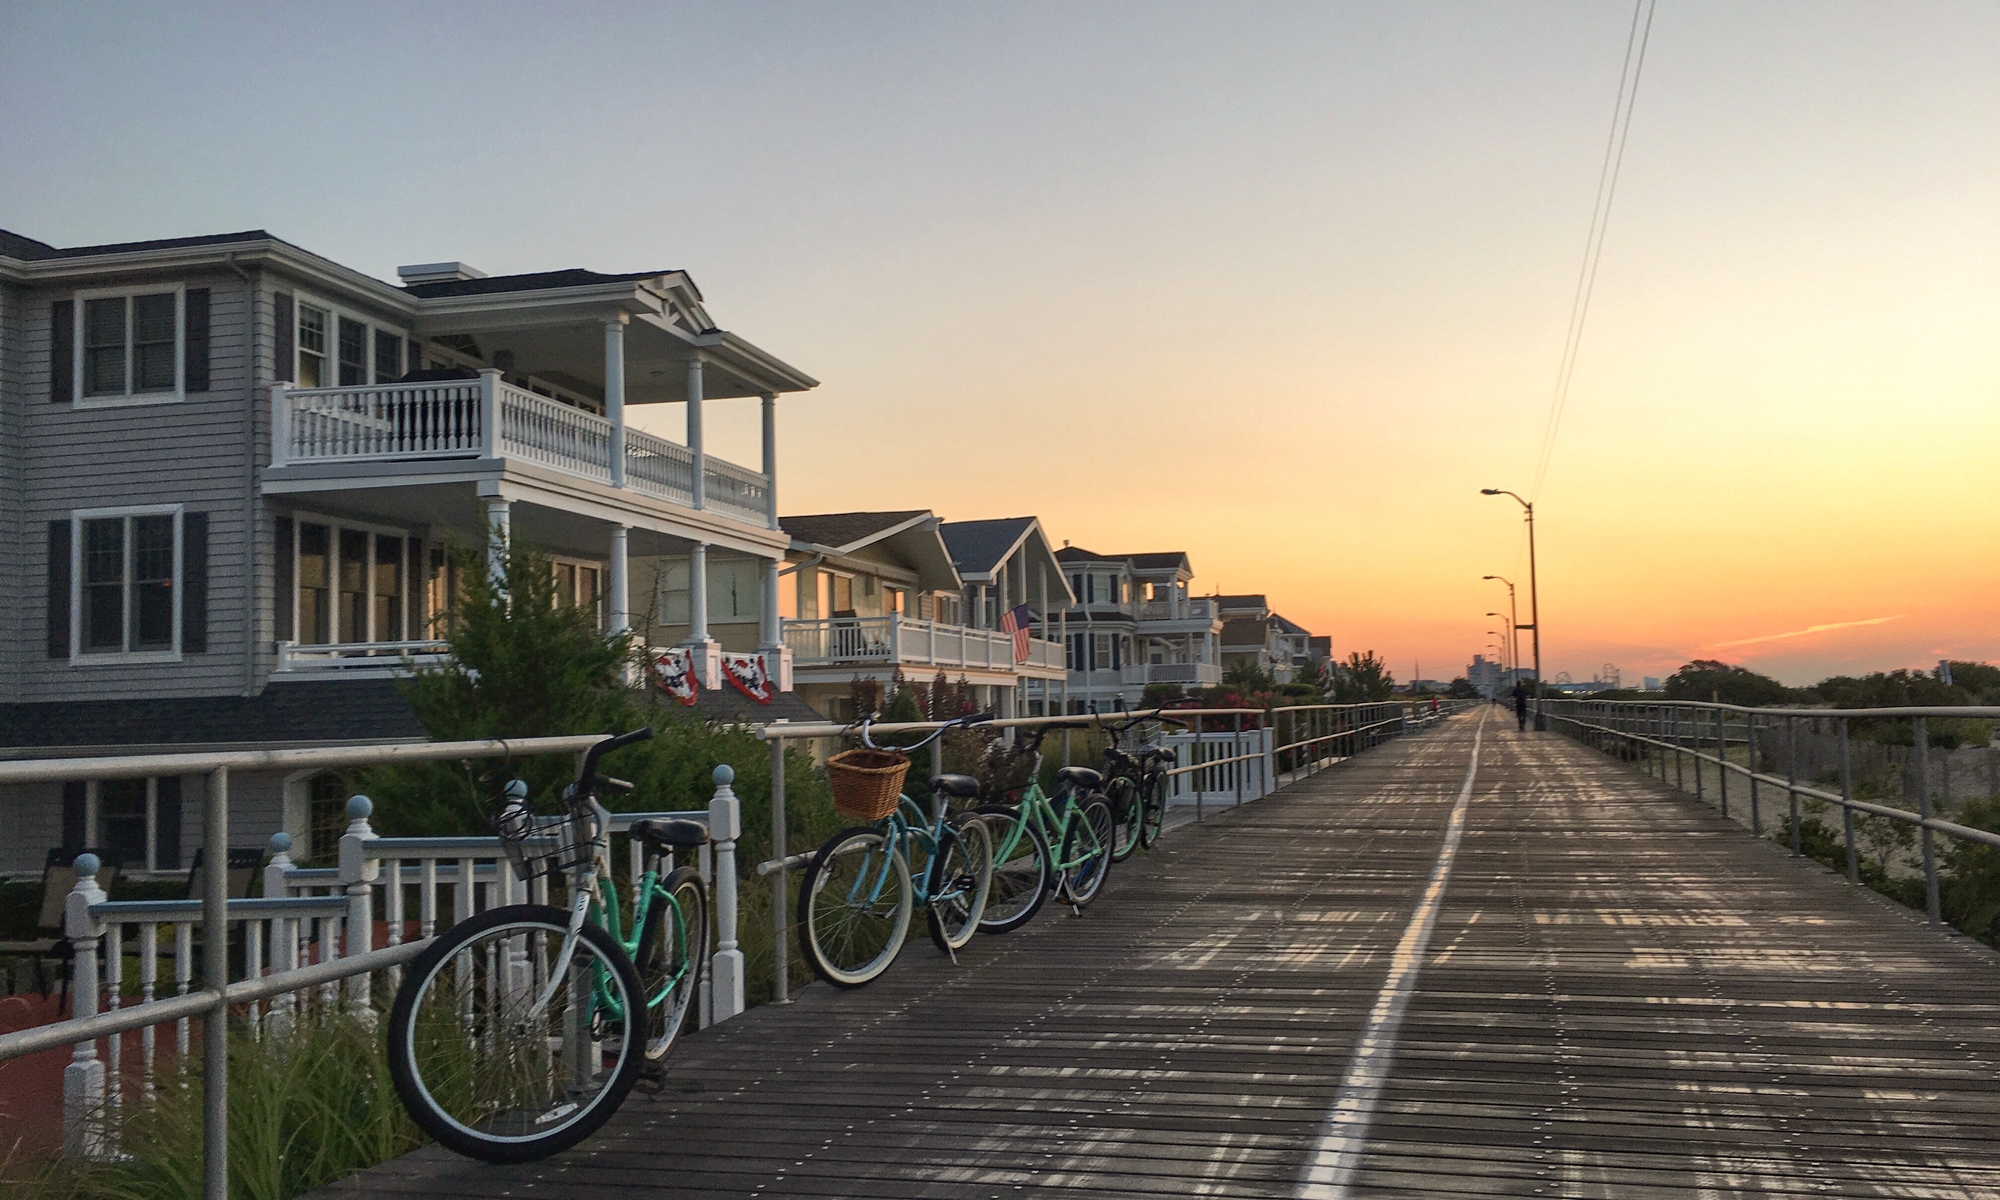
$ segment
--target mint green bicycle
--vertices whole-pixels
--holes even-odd
[[[1029,780],[1013,805],[986,805],[974,811],[986,822],[993,847],[993,880],[979,927],[983,932],[1002,933],[1018,928],[1033,918],[1049,895],[1078,913],[1100,893],[1113,861],[1115,822],[1111,805],[1101,792],[1103,775],[1089,768],[1067,767],[1058,772],[1059,788],[1054,797],[1040,788],[1041,742],[1051,729],[1089,727],[1089,722],[1061,722],[1026,730],[1016,753],[1030,760]]]

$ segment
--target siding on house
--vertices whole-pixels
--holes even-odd
[[[245,500],[249,437],[244,404],[248,390],[247,287],[233,274],[178,276],[170,282],[210,289],[210,390],[173,402],[93,409],[49,400],[50,304],[71,294],[69,287],[20,290],[23,333],[16,382],[8,388],[16,415],[19,503],[12,507],[23,530],[40,529],[80,508],[176,502],[208,515],[208,649],[175,662],[72,666],[68,659],[47,657],[43,628],[48,571],[48,540],[16,535],[12,578],[23,581],[22,597],[6,631],[6,654],[18,683],[11,698],[20,701],[241,693],[248,647]]]
[[[29,527],[23,522],[21,480],[22,410],[24,406],[23,356],[26,342],[24,290],[16,285],[0,285],[0,581],[6,581],[6,592],[14,601],[0,606],[0,703],[17,700],[20,686],[19,658],[14,647],[37,634],[29,614],[37,611],[29,598],[40,594],[40,588],[24,587],[25,547]]]

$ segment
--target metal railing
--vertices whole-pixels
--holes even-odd
[[[1744,784],[1753,834],[1763,835],[1762,789],[1775,789],[1784,793],[1791,855],[1802,856],[1804,835],[1802,801],[1822,802],[1840,807],[1848,882],[1861,883],[1856,814],[1880,817],[1918,830],[1927,915],[1932,924],[1943,923],[1935,833],[2000,848],[2000,834],[1946,820],[1934,810],[1929,779],[1930,721],[1944,719],[2000,720],[2000,707],[1904,707],[1861,709],[1758,708],[1699,701],[1599,701],[1550,699],[1541,702],[1553,729],[1610,754],[1643,763],[1650,775],[1656,765],[1661,782],[1686,791],[1689,761],[1694,764],[1693,793],[1706,801],[1706,766],[1714,766],[1719,812],[1728,817],[1731,778]],[[1916,802],[1916,812],[1855,798],[1852,723],[1857,722],[1909,722],[1914,770],[1905,782]],[[1839,791],[1834,792],[1800,779],[1800,736],[1821,737],[1828,723],[1837,731]],[[1766,758],[1784,765],[1784,775],[1762,770]],[[1733,747],[1744,749],[1744,763],[1729,760]]]
[[[316,991],[337,1003],[343,980],[349,1006],[370,1009],[372,973],[394,971],[421,953],[435,933],[485,907],[529,898],[496,837],[379,838],[368,824],[373,805],[359,795],[350,800],[336,868],[301,868],[290,863],[288,837],[274,836],[261,898],[228,898],[228,870],[203,868],[201,900],[111,902],[97,883],[95,855],[76,859],[77,884],[66,900],[63,932],[74,956],[69,1019],[0,1036],[0,1061],[65,1046],[76,1048],[64,1074],[64,1152],[87,1157],[109,1157],[108,1121],[123,1097],[121,1034],[141,1030],[141,1093],[149,1089],[157,1026],[176,1023],[178,1050],[189,1049],[189,1020],[201,1017],[205,1196],[227,1195],[227,1026],[233,1008],[256,1016],[259,1002]],[[0,785],[204,774],[208,784],[202,843],[205,861],[226,865],[230,831],[229,786],[232,774],[354,768],[394,763],[582,753],[604,735],[485,741],[0,762]],[[712,879],[719,938],[706,976],[715,983],[701,995],[703,1021],[726,1019],[742,1010],[742,955],[736,933],[735,839],[731,835],[702,850],[701,872]],[[614,813],[605,842],[647,816],[692,817],[731,832],[739,827],[729,768],[716,769],[717,794],[703,812]],[[157,996],[160,929],[171,930],[174,996]],[[121,1004],[127,938],[137,947],[138,1003]],[[229,979],[233,927],[242,929],[244,979]],[[407,890],[414,888],[418,937],[407,940]],[[378,896],[386,945],[374,947]],[[451,918],[442,919],[441,888],[452,892]],[[200,987],[194,988],[195,938],[200,938]],[[109,1038],[108,1054],[100,1057],[97,1042]],[[630,845],[635,872],[641,850]]]

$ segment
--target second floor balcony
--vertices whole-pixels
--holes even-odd
[[[687,447],[509,384],[492,371],[474,379],[310,389],[276,388],[273,400],[272,466],[402,463],[460,459],[516,460],[606,486],[620,486],[681,507],[698,508],[761,526],[773,521],[769,476],[711,456],[698,456]]]
[[[1073,670],[1069,674],[1071,686],[1078,688],[1121,687],[1138,687],[1158,683],[1172,683],[1192,687],[1214,686],[1221,682],[1222,668],[1213,663],[1179,662],[1174,663],[1134,664],[1088,671]]]
[[[793,652],[795,668],[802,671],[817,667],[877,668],[884,674],[897,667],[907,668],[907,673],[974,670],[1005,672],[1039,678],[1060,678],[1065,668],[1064,647],[1059,643],[1030,637],[1028,661],[1016,664],[1013,634],[893,615],[887,616],[784,621],[784,642]]]

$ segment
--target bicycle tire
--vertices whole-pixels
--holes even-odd
[[[996,805],[981,807],[974,812],[989,824],[989,836],[995,847],[993,881],[979,926],[982,933],[1005,933],[1021,927],[1037,914],[1051,889],[1052,857],[1044,837],[1033,823],[1023,818],[1019,810]],[[1018,829],[1018,836],[1006,831]]]
[[[965,947],[979,930],[979,921],[989,897],[992,880],[992,853],[986,825],[968,813],[959,815],[945,830],[945,845],[941,845],[930,875],[934,886],[928,889],[927,928],[934,945],[949,957]]]
[[[816,975],[837,988],[864,986],[885,971],[901,951],[911,924],[914,892],[909,867],[901,848],[888,845],[888,837],[880,827],[856,826],[832,835],[814,856],[801,881],[797,913],[801,949]],[[871,870],[888,869],[890,877],[869,885],[868,900],[860,905],[824,896],[848,870],[858,873],[841,891],[853,895]],[[885,889],[895,893],[886,911],[881,903]],[[870,861],[877,854],[887,856],[881,865]]]
[[[642,1052],[650,1063],[662,1062],[684,1025],[688,1012],[696,999],[709,946],[709,914],[705,886],[696,867],[684,866],[674,871],[660,886],[674,901],[669,905],[656,897],[649,910],[634,961],[649,1015]]]
[[[546,988],[546,972],[558,958],[571,914],[551,905],[514,905],[493,909],[453,926],[411,964],[398,990],[387,1032],[391,1081],[415,1123],[441,1144],[461,1155],[493,1163],[519,1163],[546,1157],[587,1138],[617,1111],[636,1081],[642,1058],[632,1013],[643,1008],[643,992],[631,959],[617,941],[596,924],[582,925],[567,974],[572,985]],[[565,1055],[578,986],[591,989],[591,1026],[584,1056]],[[538,1011],[533,1004],[546,989],[550,1002]]]
[[[1129,777],[1115,775],[1108,782],[1106,798],[1112,809],[1113,821],[1112,857],[1114,861],[1124,862],[1139,847],[1142,812],[1136,785]]]
[[[1062,862],[1076,864],[1061,879],[1064,901],[1079,909],[1086,906],[1100,893],[1113,861],[1110,852],[1113,816],[1109,804],[1101,794],[1094,794],[1085,801],[1066,834]],[[1086,838],[1094,842],[1094,846],[1082,844]]]
[[[1141,796],[1142,813],[1140,828],[1140,840],[1142,845],[1149,850],[1157,843],[1163,834],[1166,809],[1163,779],[1152,777],[1147,780]]]

